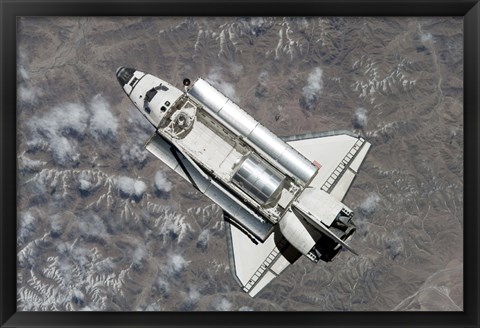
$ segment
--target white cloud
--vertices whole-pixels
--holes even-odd
[[[36,152],[39,151],[44,150],[48,150],[49,148],[49,143],[39,137],[36,138],[28,141],[26,143],[28,151]]]
[[[399,232],[392,232],[394,233],[389,233],[384,239],[385,248],[389,254],[392,258],[396,258],[399,255],[404,252],[404,241],[402,237],[397,233]]]
[[[21,101],[28,103],[34,103],[39,96],[43,94],[41,90],[39,88],[25,84],[20,85],[20,86],[18,90],[19,96]],[[23,70],[25,73],[23,74],[28,74]]]
[[[58,135],[54,135],[50,137],[50,148],[52,151],[53,158],[56,163],[64,166],[70,163],[77,163],[79,159],[80,155],[76,149],[76,143],[73,142],[62,136]]]
[[[424,43],[429,42],[433,40],[433,37],[431,33],[421,33],[420,36],[421,41]]]
[[[105,137],[115,137],[119,123],[118,122],[118,118],[112,114],[110,110],[110,106],[106,99],[102,95],[98,94],[92,100],[90,104],[90,110],[92,114],[90,121],[90,127],[92,135],[96,138]]]
[[[92,186],[90,181],[84,179],[80,179],[79,182],[79,189],[82,191],[88,191],[91,189],[91,185]]]
[[[29,80],[30,77],[29,74],[23,66],[20,66],[19,69],[19,73],[21,77],[25,80]]]
[[[116,184],[118,189],[123,193],[128,196],[134,196],[139,198],[142,197],[147,188],[146,184],[143,181],[139,180],[135,180],[131,178],[125,176],[121,176],[116,179]]]
[[[189,291],[187,295],[187,300],[190,302],[195,302],[200,298],[200,294],[198,290],[195,286],[193,286],[189,288]]]
[[[129,146],[125,144],[124,143],[121,147],[121,159],[124,164],[127,165],[131,163],[142,165],[144,164],[147,158],[148,153],[137,145]]]
[[[360,129],[364,128],[367,124],[368,120],[367,113],[367,109],[361,107],[356,109],[353,123],[355,128],[359,128]]]
[[[242,64],[238,63],[231,62],[230,65],[230,69],[234,77],[237,78],[241,76],[244,68]]]
[[[200,292],[199,292],[197,287],[193,285],[188,288],[188,292],[187,293],[183,292],[184,294],[184,300],[185,302],[182,308],[182,310],[187,311],[191,311],[195,308],[196,304],[200,298],[201,296]]]
[[[46,164],[46,162],[38,160],[34,160],[27,157],[23,154],[18,157],[19,161],[19,170],[22,171],[30,172],[34,172],[38,171],[40,167]]]
[[[23,63],[26,57],[23,51],[20,49],[18,61],[19,65],[17,66],[18,70],[18,74],[23,81],[18,87],[18,95],[21,101],[28,103],[35,103],[38,97],[43,94],[40,88],[34,87],[36,86],[31,85],[30,80],[30,75],[28,71],[24,67]]]
[[[145,307],[144,311],[148,311],[157,312],[162,310],[162,309],[161,305],[157,302],[155,303],[149,304],[149,305]],[[141,308],[140,310],[142,310]]]
[[[317,97],[321,91],[323,87],[323,83],[322,79],[323,73],[322,69],[319,67],[314,68],[308,77],[308,81],[307,85],[303,89],[303,96],[306,102],[307,106],[311,106],[317,99]]]
[[[181,272],[185,269],[189,262],[186,261],[181,255],[177,254],[170,254],[170,255],[167,261],[167,267],[166,267],[168,275],[172,276]]]
[[[172,188],[172,183],[169,181],[168,181],[166,176],[164,172],[162,171],[157,171],[155,175],[154,181],[155,187],[158,191],[165,192],[169,192]]]
[[[262,34],[269,28],[272,26],[273,22],[271,19],[267,19],[263,17],[249,17],[247,21],[251,29],[251,34],[254,35],[258,36]]]
[[[370,194],[363,202],[360,206],[360,211],[364,216],[368,216],[372,215],[378,204],[380,200],[380,197],[376,194]]]
[[[206,247],[210,238],[210,232],[207,228],[206,230],[203,230],[200,234],[197,241],[197,247]]]
[[[31,120],[29,124],[30,127],[36,135],[36,139],[40,138],[47,141],[54,160],[58,164],[64,166],[71,163],[77,163],[80,156],[76,149],[76,142],[72,138],[84,135],[87,125],[89,115],[84,106],[73,103],[68,103],[63,105],[54,107],[46,114],[40,118]]]
[[[222,298],[214,300],[214,301],[212,304],[212,305],[216,311],[227,311],[231,310],[232,306],[232,303],[225,298],[223,296]]]
[[[238,102],[239,99],[236,94],[233,84],[229,83],[224,80],[223,79],[221,75],[221,69],[217,67],[218,68],[215,68],[211,69],[210,73],[207,75],[206,80],[210,83],[216,88],[232,100],[236,102]]]
[[[86,172],[81,172],[78,177],[79,186],[79,190],[84,192],[88,192],[91,190],[92,186],[91,178],[92,178],[90,174]]]
[[[33,235],[36,229],[36,225],[37,219],[29,212],[24,212],[20,214],[19,227],[19,229],[17,233],[18,242],[23,244],[24,243]]]
[[[77,221],[80,232],[90,237],[94,237],[101,238],[105,236],[107,232],[106,233],[106,228],[102,220],[97,215],[93,214],[86,217],[82,219],[78,219]]]
[[[267,71],[263,70],[259,72],[258,81],[259,82],[261,86],[266,87],[268,84],[268,75],[269,75]]]
[[[145,248],[141,246],[138,246],[135,250],[132,256],[132,265],[135,267],[139,268],[142,266],[142,262],[143,262],[147,254]]]
[[[72,303],[73,301],[76,305],[83,306],[85,298],[85,296],[83,292],[78,289],[75,289],[71,291],[71,295]]]
[[[238,311],[253,311],[253,308],[252,308],[248,306],[243,306],[241,307],[240,307]]]
[[[115,264],[111,259],[112,258],[107,258],[103,260],[98,262],[95,264],[95,268],[100,271],[108,272],[112,272],[115,268],[116,267]]]
[[[59,215],[54,215],[51,219],[50,225],[51,229],[51,234],[55,235],[53,236],[58,236],[62,234],[64,229],[64,225],[63,227],[64,222]]]
[[[80,267],[84,267],[92,263],[92,250],[78,245],[71,245],[71,249],[70,254],[73,261],[77,263]]]
[[[77,164],[81,155],[77,150],[77,144],[76,139],[84,137],[88,127],[92,135],[97,139],[101,137],[115,137],[118,126],[118,119],[110,111],[110,106],[103,96],[97,94],[89,105],[89,112],[84,105],[75,103],[66,103],[54,107],[41,117],[32,119],[28,124],[34,135],[34,141],[31,141],[27,144],[35,146],[41,146],[46,142],[54,160],[59,165],[64,166],[71,164]],[[25,97],[31,97],[33,91],[20,88],[20,96],[23,92]]]
[[[75,134],[83,136],[87,127],[87,123],[89,115],[84,106],[76,103],[68,103],[53,108],[45,115],[41,118],[33,121],[32,125],[37,132],[48,137],[52,135]]]
[[[170,284],[165,280],[161,277],[158,277],[156,281],[155,286],[161,294],[164,294],[169,292],[170,288]]]

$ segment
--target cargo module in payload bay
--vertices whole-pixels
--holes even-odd
[[[343,247],[357,254],[346,242],[356,229],[351,221],[353,213],[342,201],[370,148],[370,144],[361,137],[343,133],[327,133],[279,138],[203,79],[199,78],[191,85],[188,79],[184,80],[184,92],[152,75],[128,67],[120,67],[115,74],[124,91],[142,114],[154,127],[155,131],[144,147],[161,160],[224,210],[230,265],[234,278],[250,296],[254,296],[303,254],[313,262],[332,260]]]

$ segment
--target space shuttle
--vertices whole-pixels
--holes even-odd
[[[330,261],[343,249],[358,254],[348,243],[355,229],[352,219],[354,212],[342,202],[371,146],[364,138],[345,132],[334,132],[299,135],[279,138],[205,80],[199,77],[193,83],[188,79],[183,80],[183,91],[155,76],[127,67],[119,67],[116,72],[117,79],[124,91],[142,115],[152,124],[154,132],[145,145],[146,149],[223,209],[230,266],[234,278],[244,291],[253,297],[303,255],[313,262]]]

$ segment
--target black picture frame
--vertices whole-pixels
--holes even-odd
[[[1,241],[0,248],[1,263],[0,282],[0,327],[85,327],[154,327],[203,326],[216,327],[271,326],[286,327],[311,326],[334,327],[388,327],[392,326],[413,327],[479,327],[479,298],[478,269],[480,244],[478,218],[478,181],[479,99],[479,57],[480,5],[477,0],[425,0],[413,1],[357,0],[322,1],[318,0],[240,1],[236,0],[216,1],[210,0],[128,1],[16,1],[0,0],[1,30],[1,83],[0,98],[2,102],[0,124],[1,153],[0,168],[0,207],[1,211],[0,230]],[[464,268],[464,312],[400,312],[247,312],[195,312],[191,313],[173,312],[90,312],[86,313],[44,312],[16,312],[16,100],[16,18],[21,16],[205,16],[328,16],[332,15],[349,16],[464,16],[464,158]]]

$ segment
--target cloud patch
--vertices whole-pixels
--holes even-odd
[[[124,196],[137,198],[141,198],[146,190],[147,188],[146,184],[143,181],[139,180],[135,180],[131,178],[124,176],[119,176],[115,181],[116,185],[118,189]]]
[[[27,144],[37,150],[44,149],[43,145],[47,144],[47,149],[51,151],[52,157],[55,163],[61,166],[75,165],[79,163],[80,155],[77,149],[78,142],[82,142],[88,132],[96,139],[105,138],[112,138],[116,136],[118,125],[118,119],[114,116],[110,110],[110,106],[106,100],[102,95],[96,95],[87,107],[81,104],[75,103],[67,103],[55,106],[42,116],[38,118],[34,118],[27,123],[29,128],[33,133],[33,140],[28,141]]]
[[[315,67],[311,72],[308,77],[307,81],[307,85],[302,89],[302,96],[300,100],[301,106],[306,109],[312,109],[317,102],[319,95],[322,90],[323,86],[323,79],[322,81],[323,74],[323,70],[319,67]]]
[[[198,247],[196,248],[206,249],[208,245],[208,242],[210,238],[210,231],[207,229],[201,232],[198,238],[196,246]]]
[[[253,308],[248,306],[243,306],[239,308],[238,311],[253,311]]]
[[[40,88],[35,87],[28,84],[21,84],[18,90],[18,94],[21,101],[27,103],[31,103],[31,104],[35,103],[39,96],[40,96],[44,93],[42,93]]]
[[[102,95],[98,94],[92,100],[90,104],[90,111],[92,114],[90,118],[90,124],[91,134],[97,139],[104,137],[108,137],[112,138],[116,136],[117,129],[119,124],[118,122],[118,118],[111,113],[110,109],[110,105]]]
[[[79,232],[87,238],[91,238],[103,240],[107,233],[106,228],[102,220],[97,215],[93,214],[84,218],[79,221],[77,221],[78,223]]]
[[[420,36],[421,41],[424,43],[433,41],[433,37],[431,33],[421,33]]]
[[[232,303],[225,298],[223,297],[215,299],[212,303],[212,307],[217,311],[230,311],[232,307]]]
[[[201,295],[196,286],[190,286],[189,289],[184,298],[185,299],[185,303],[181,306],[181,310],[184,311],[191,311],[195,308],[196,304],[200,298]]]
[[[386,251],[390,255],[391,259],[395,259],[396,258],[403,253],[404,253],[404,241],[402,237],[397,233],[399,232],[392,232],[394,233],[390,233],[383,239]]]
[[[361,108],[357,108],[354,115],[353,123],[353,127],[356,129],[362,129],[367,125],[368,119],[367,113],[368,113],[367,109],[360,107]]]
[[[30,81],[30,75],[27,70],[23,64],[26,58],[24,52],[20,49],[19,54],[17,70],[21,82],[18,86],[18,96],[21,102],[32,104],[35,103],[39,96],[41,96],[43,93],[40,88],[33,86]]]
[[[184,259],[182,255],[176,254],[170,254],[167,261],[166,266],[166,270],[168,275],[172,277],[177,275],[184,271],[187,266],[189,262]]]
[[[17,234],[17,243],[19,244],[23,244],[35,233],[37,220],[30,212],[24,212],[20,214],[19,226]]]
[[[269,75],[267,71],[263,70],[259,73],[258,77],[258,81],[261,86],[266,87],[268,85],[269,79]]]
[[[170,284],[165,280],[161,277],[158,277],[155,282],[154,287],[158,293],[159,292],[162,295],[167,297],[170,289]]]
[[[91,181],[92,178],[90,173],[85,172],[81,172],[78,177],[78,186],[81,193],[87,194],[93,189],[93,185]]]
[[[147,159],[148,153],[137,145],[130,146],[125,144],[124,143],[121,147],[121,160],[124,166],[127,166],[132,163],[141,167],[144,165]]]
[[[132,265],[133,269],[137,270],[137,271],[142,269],[143,267],[143,263],[145,259],[147,254],[145,248],[141,246],[140,246],[136,248],[132,255]]]
[[[72,138],[83,138],[87,125],[89,115],[85,107],[81,105],[73,103],[69,103],[52,108],[47,114],[40,118],[29,121],[30,129],[35,133],[35,139],[39,138],[47,141],[54,161],[61,166],[78,163],[80,155],[76,149],[76,141]]]
[[[380,200],[380,197],[376,194],[370,194],[363,202],[360,206],[359,208],[359,212],[365,217],[370,217],[374,212]]]
[[[172,183],[167,179],[166,174],[162,171],[158,170],[155,175],[154,182],[155,187],[158,192],[169,192],[172,188]]]
[[[238,63],[236,63],[232,62],[231,64],[230,62],[230,70],[235,78],[239,78],[242,75],[243,71],[244,68],[242,64]]]
[[[19,161],[19,165],[18,167],[19,171],[24,172],[30,173],[37,172],[41,169],[40,168],[46,164],[46,162],[38,160],[34,160],[27,157],[23,154],[18,157]]]
[[[210,70],[209,74],[207,75],[206,80],[207,81],[224,94],[232,100],[236,102],[240,101],[239,100],[234,87],[231,83],[225,81],[222,76],[221,73],[221,69],[217,67]]]

